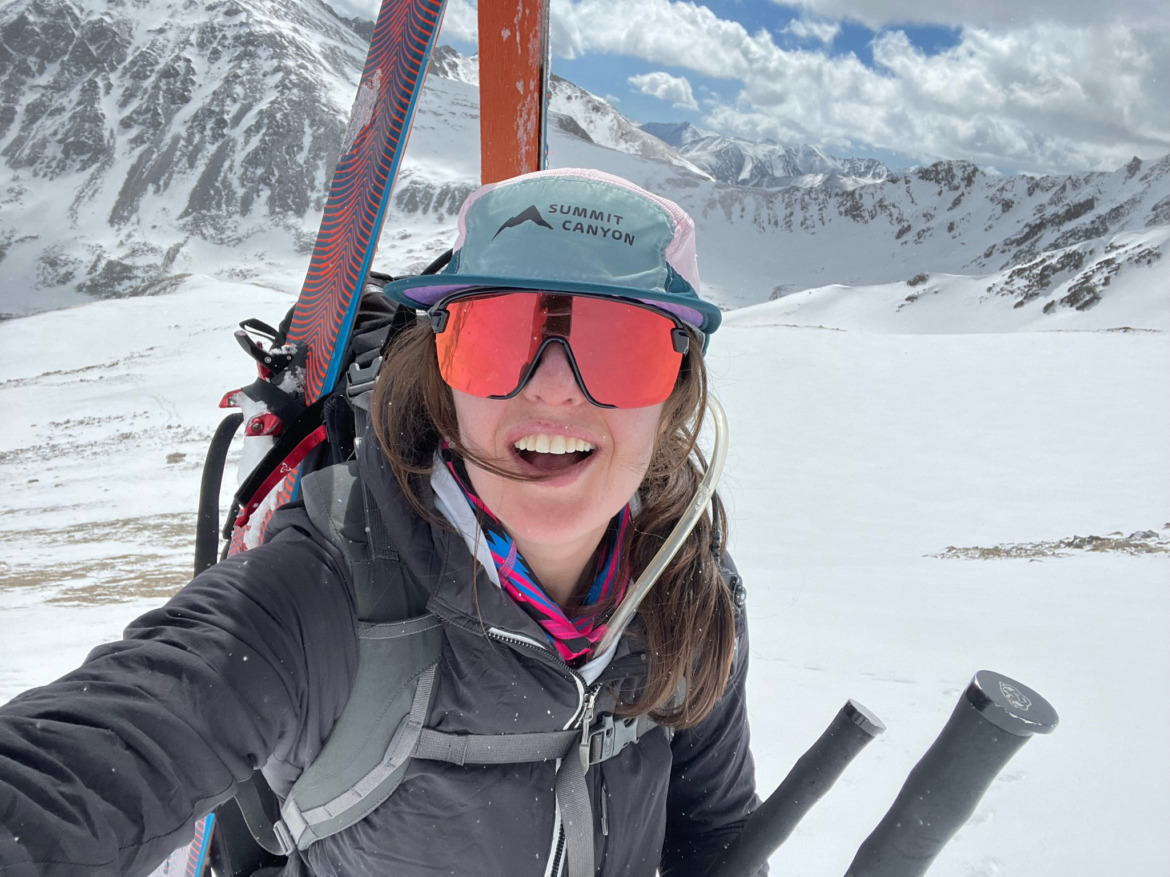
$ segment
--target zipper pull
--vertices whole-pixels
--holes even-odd
[[[608,791],[605,783],[603,779],[601,786],[601,827],[603,836],[607,838],[609,834],[608,815]]]
[[[595,685],[586,690],[582,716],[582,732],[579,750],[583,773],[587,773],[590,765],[590,746],[591,730],[596,706],[596,702],[600,689],[600,685]]]

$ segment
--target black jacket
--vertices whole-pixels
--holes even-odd
[[[194,820],[234,794],[235,783],[261,766],[278,794],[312,761],[345,703],[356,668],[356,611],[345,562],[295,505],[277,513],[265,544],[202,573],[163,607],[133,622],[122,641],[95,649],[82,667],[50,685],[24,693],[0,709],[0,875],[145,875],[174,848],[190,839]],[[460,536],[413,515],[370,441],[360,463],[402,560],[433,594],[427,608],[444,621],[444,644],[427,725],[446,732],[488,734],[562,729],[579,710],[581,683],[552,650],[514,643],[509,636],[543,642],[542,630],[474,564]],[[318,843],[285,870],[290,875],[445,874],[545,875],[554,852],[554,763],[465,767],[413,760],[397,793],[360,823]],[[587,774],[595,823],[595,861],[600,875],[670,875],[682,862],[690,869],[716,855],[756,804],[744,695],[748,637],[741,618],[734,675],[719,706],[698,726],[672,736],[658,728]],[[646,659],[623,642],[601,680],[641,679]]]

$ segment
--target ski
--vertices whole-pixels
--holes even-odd
[[[328,395],[337,384],[365,279],[369,271],[401,161],[446,0],[383,0],[374,28],[371,43],[302,290],[294,306],[284,341],[303,369],[300,399],[307,407]],[[296,497],[300,478],[300,461],[324,436],[323,428],[295,450],[295,456],[285,460],[275,481],[249,497],[234,522],[229,552],[233,554],[259,543],[273,510]]]
[[[332,390],[338,378],[340,356],[355,316],[357,302],[380,234],[395,177],[399,169],[427,65],[442,16],[445,0],[383,0],[311,259],[309,269],[290,323],[286,341],[306,349],[304,401],[308,406]]]
[[[546,163],[548,90],[550,61],[548,33],[549,25],[549,0],[480,0],[478,8],[481,156],[481,180],[486,184],[544,168]]]
[[[206,873],[216,816],[213,812],[196,821],[194,828],[194,836],[190,844],[176,850],[152,873],[151,877],[201,877]]]

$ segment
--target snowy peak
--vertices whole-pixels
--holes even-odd
[[[571,136],[618,151],[684,167],[703,177],[709,176],[672,149],[666,148],[659,139],[644,132],[605,100],[552,73],[549,84],[549,108],[551,125]],[[433,75],[478,87],[479,81],[478,56],[465,57],[450,46],[442,45],[435,48],[427,71]]]
[[[611,149],[682,167],[703,178],[711,179],[707,172],[657,138],[644,131],[618,111],[607,101],[554,74],[550,79],[550,94],[549,107],[556,125],[568,133],[586,137],[592,142]]]
[[[362,23],[342,18],[317,0],[17,0],[0,7],[0,263],[5,276],[0,315],[17,315],[103,297],[166,293],[195,273],[292,292],[299,288],[367,49]],[[728,309],[829,285],[903,284],[916,276],[964,275],[1011,292],[983,296],[989,301],[1020,300],[1044,276],[1053,282],[1026,302],[1061,312],[1107,305],[1150,258],[1116,256],[1117,272],[1102,267],[1095,284],[1100,296],[1058,288],[1089,269],[1119,235],[1170,225],[1170,159],[1130,162],[1113,173],[1003,178],[958,160],[892,173],[875,161],[834,158],[817,149],[726,138],[690,125],[635,125],[605,100],[555,76],[551,84],[550,161],[553,167],[586,166],[614,172],[681,203],[698,223],[705,295]],[[478,182],[478,61],[441,46],[435,51],[379,248],[379,266],[396,274],[422,269],[451,244],[459,204]],[[998,274],[1031,265],[1011,282]],[[1148,244],[1161,253],[1162,238]]]
[[[467,57],[448,45],[437,45],[432,52],[428,67],[428,74],[441,77],[471,85],[478,86],[479,76],[478,55]]]
[[[848,188],[882,180],[889,174],[885,165],[874,159],[840,159],[828,155],[818,148],[810,145],[781,146],[777,144],[722,136],[685,123],[648,123],[641,126],[642,130],[675,147],[679,153],[720,181],[747,187],[772,188],[825,185],[838,188]]]
[[[747,325],[759,321],[825,328],[904,334],[1003,333],[1024,330],[1170,331],[1170,311],[1166,306],[1166,289],[1170,287],[1170,259],[1164,258],[1170,242],[1170,226],[1161,226],[1047,252],[1024,264],[985,275],[922,272],[901,282],[847,286],[833,284],[785,295],[762,305],[742,309],[726,318],[729,325]]]
[[[657,137],[675,148],[681,148],[710,137],[719,137],[717,133],[700,128],[689,122],[657,123],[651,122],[640,125],[641,129]]]

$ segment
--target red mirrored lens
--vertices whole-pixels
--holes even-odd
[[[675,326],[673,321],[659,313],[623,302],[598,298],[576,297],[573,301],[572,330],[569,341],[584,383],[596,401],[624,408],[644,407],[664,401],[672,391],[680,369],[682,355],[675,350],[671,333]]]
[[[446,329],[435,337],[441,375],[446,383],[453,388],[474,395],[484,397],[510,394],[519,385],[525,370],[540,342],[539,328],[543,321],[538,294],[523,293],[494,295],[456,300],[445,306],[449,314]]]
[[[519,291],[458,299],[445,306],[449,315],[446,327],[436,337],[441,375],[451,387],[476,396],[508,396],[520,386],[536,352],[547,337],[566,338],[586,389],[596,402],[621,408],[643,407],[664,401],[672,392],[683,358],[674,348],[672,333],[674,321],[660,313],[618,300],[550,293]]]

